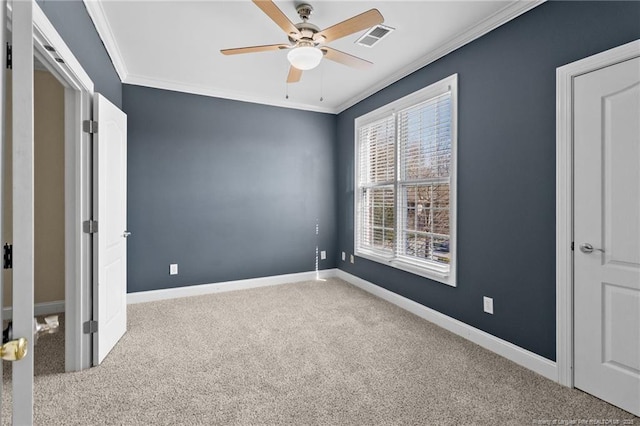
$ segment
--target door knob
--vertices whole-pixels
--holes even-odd
[[[579,246],[581,252],[588,254],[591,253],[595,250],[604,253],[604,250],[599,248],[595,248],[589,243],[584,243]]]
[[[23,338],[18,338],[20,339],[10,341],[4,344],[0,348],[0,356],[3,360],[10,361],[18,361],[22,359],[26,356],[28,348],[28,343],[27,339]]]
[[[124,238],[128,238],[132,233],[128,231],[124,231],[123,236]]]

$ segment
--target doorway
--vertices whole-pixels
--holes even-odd
[[[35,288],[35,184],[34,179],[35,153],[34,130],[34,59],[45,67],[64,88],[64,239],[65,371],[74,371],[91,367],[92,335],[84,326],[92,323],[92,284],[93,240],[90,233],[83,232],[83,224],[92,219],[92,136],[83,130],[83,121],[91,118],[93,83],[55,29],[35,2],[13,2],[9,4],[0,0],[0,5],[6,14],[12,49],[12,137],[13,149],[9,152],[3,149],[3,155],[12,155],[13,203],[13,263],[12,267],[13,283],[12,301],[13,339],[26,338],[26,353],[21,361],[12,365],[12,391],[13,423],[30,425],[33,421],[33,327]],[[5,92],[5,79],[3,78],[0,92]]]
[[[557,69],[557,132],[557,363],[560,383],[583,390],[635,414],[640,414],[640,133],[640,39]]]
[[[82,334],[82,324],[91,319],[91,247],[92,243],[90,234],[83,233],[81,225],[83,218],[89,219],[91,212],[91,137],[82,131],[82,117],[88,117],[90,112],[90,96],[82,77],[70,73],[73,69],[60,59],[61,52],[43,38],[37,39],[34,33],[33,68],[33,288],[34,316],[65,312],[64,343],[64,371],[77,371],[91,366],[91,336]],[[12,156],[5,154],[5,164],[9,166],[3,174],[4,203],[6,200],[9,208],[4,208],[3,235],[6,241],[14,242],[20,236],[13,234],[12,229],[16,223],[13,210],[16,195],[12,189],[15,173]],[[13,304],[13,269],[3,276],[9,278],[4,286],[5,305]],[[13,71],[7,71],[7,98],[11,98]],[[7,108],[7,131],[12,132],[12,112]],[[8,145],[5,152],[10,153],[13,148],[13,137],[7,137]],[[39,15],[34,13],[34,25]],[[13,101],[5,106],[13,107]]]

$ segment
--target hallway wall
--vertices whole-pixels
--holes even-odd
[[[36,70],[34,74],[35,104],[34,116],[35,150],[35,279],[34,285],[35,303],[61,301],[65,300],[64,212],[64,88],[49,72]],[[11,107],[11,72],[7,70],[6,141],[6,151],[3,181],[4,189],[2,229],[5,243],[13,240],[12,225],[12,165],[10,153],[12,144]],[[12,305],[12,271],[3,269],[4,287],[3,303],[5,307]]]

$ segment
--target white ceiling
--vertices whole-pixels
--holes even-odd
[[[454,1],[343,1],[309,0],[315,9],[310,21],[322,29],[376,7],[385,18],[384,24],[397,29],[370,49],[354,43],[364,31],[332,42],[329,46],[373,62],[374,66],[366,70],[358,70],[324,59],[318,68],[305,72],[299,83],[287,85],[285,81],[288,73],[287,50],[230,56],[221,55],[220,49],[287,42],[287,35],[250,0],[220,1],[84,0],[87,8],[123,82],[133,84],[307,110],[338,113],[397,80],[540,4],[540,0]],[[278,0],[276,4],[294,24],[300,21],[294,7],[304,1]]]

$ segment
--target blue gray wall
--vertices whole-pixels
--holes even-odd
[[[555,356],[555,73],[557,67],[622,44],[640,38],[640,2],[553,2],[546,3],[394,84],[340,114],[338,118],[338,250],[353,253],[353,214],[354,118],[455,73],[459,74],[458,223],[458,287],[454,288],[360,258],[354,264],[338,261],[339,268],[552,360]],[[494,316],[483,313],[482,296],[494,297]]]
[[[37,3],[63,39],[94,83],[94,90],[106,96],[111,102],[120,107],[122,106],[122,85],[109,56],[99,36],[82,0],[37,0]]]
[[[335,117],[327,115],[197,96],[121,84],[81,0],[37,0],[39,4],[95,83],[96,89],[129,114],[129,225],[134,234],[129,241],[129,292],[307,271],[315,269],[315,246],[328,251],[330,258],[319,263],[320,269],[338,267],[552,360],[555,356],[555,68],[640,37],[640,2],[548,2],[383,90]],[[339,260],[340,251],[353,253],[353,119],[454,73],[459,73],[458,284],[457,289],[359,258],[354,265]],[[482,313],[482,295],[494,297],[495,315]],[[168,276],[168,263],[180,264],[180,275]],[[314,235],[317,220],[321,235]]]
[[[128,291],[133,292],[310,271],[316,268],[316,246],[328,252],[329,258],[319,263],[319,269],[335,268],[336,227],[335,180],[335,115],[307,112],[129,85],[123,85],[123,107],[128,116],[128,226],[133,234],[128,243]],[[179,275],[169,276],[169,263],[179,264]],[[316,222],[320,227],[316,237]]]

